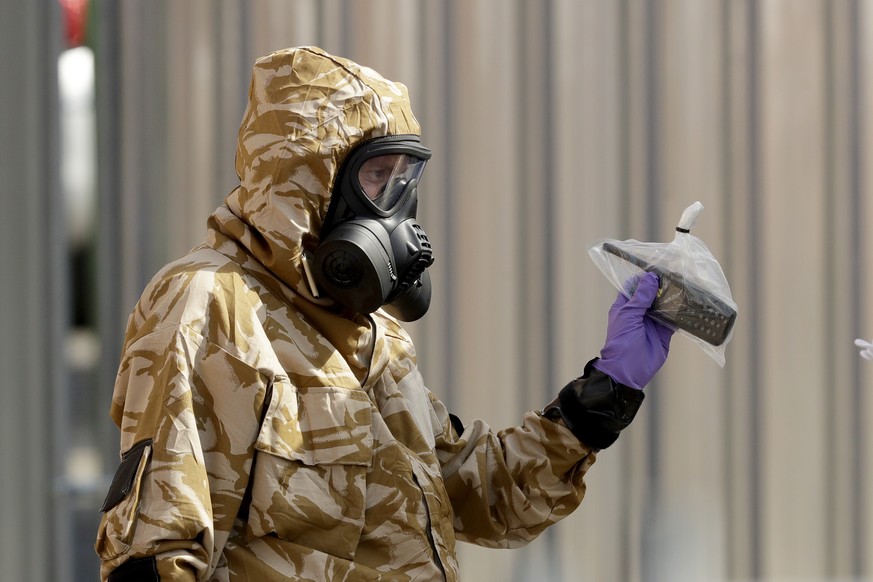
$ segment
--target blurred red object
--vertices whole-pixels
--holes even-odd
[[[65,38],[68,48],[73,48],[81,45],[85,40],[87,20],[88,0],[58,0],[61,6]]]

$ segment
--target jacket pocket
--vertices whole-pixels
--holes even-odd
[[[332,387],[313,387],[296,389],[286,381],[274,381],[271,399],[255,446],[259,453],[255,462],[249,522],[252,534],[258,537],[271,534],[300,545],[346,559],[352,559],[364,524],[367,473],[372,461],[373,447],[371,404],[366,392]]]
[[[122,454],[121,462],[114,476],[107,495],[100,510],[103,514],[98,530],[95,550],[104,561],[112,559],[126,552],[130,547],[135,530],[140,505],[142,479],[151,458],[152,440],[148,439],[139,442]]]

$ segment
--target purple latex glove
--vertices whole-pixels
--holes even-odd
[[[638,389],[643,389],[665,362],[674,330],[656,321],[645,314],[656,298],[659,287],[658,276],[652,273],[647,273],[640,278],[631,300],[620,293],[609,311],[606,342],[601,350],[600,359],[593,363],[594,367],[620,383]]]

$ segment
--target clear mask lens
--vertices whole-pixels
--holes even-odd
[[[389,211],[397,205],[411,180],[419,182],[425,166],[426,160],[406,154],[385,154],[370,158],[361,164],[357,178],[360,186],[367,198],[383,211]]]

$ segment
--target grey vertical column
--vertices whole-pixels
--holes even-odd
[[[725,218],[731,224],[724,266],[729,273],[733,297],[740,307],[739,321],[735,328],[725,371],[726,386],[722,387],[725,397],[725,467],[728,485],[725,551],[729,557],[726,574],[730,579],[757,579],[760,573],[761,518],[760,513],[761,450],[760,445],[761,395],[757,361],[760,356],[758,287],[759,283],[759,170],[760,162],[758,132],[759,118],[757,2],[750,0],[746,2],[724,2],[724,54],[723,69],[726,103],[723,122],[725,181],[723,188]]]
[[[101,2],[94,6],[94,31],[98,148],[98,227],[96,251],[98,265],[97,278],[97,291],[100,296],[98,322],[101,345],[101,357],[98,378],[103,396],[102,423],[99,429],[104,447],[105,466],[114,469],[118,462],[117,432],[108,415],[114,381],[123,334],[123,313],[127,306],[122,307],[118,284],[122,260],[121,250],[118,244],[122,227],[120,220],[121,155],[118,146],[121,128],[118,120],[121,96],[117,88],[120,65],[120,33],[118,25],[120,2]]]
[[[238,184],[235,165],[238,131],[247,101],[251,70],[255,58],[249,54],[247,42],[249,36],[247,28],[250,5],[239,0],[235,0],[221,3],[221,8],[215,11],[217,34],[213,40],[213,49],[220,64],[214,84],[215,90],[215,144],[212,151],[216,165],[215,170],[216,191],[212,193],[213,206],[217,206],[232,188]]]
[[[758,252],[762,262],[760,294],[757,300],[762,301],[760,336],[765,356],[760,361],[763,415],[761,446],[765,461],[762,466],[762,575],[774,577],[822,577],[827,575],[825,530],[828,501],[827,479],[820,461],[830,454],[826,431],[826,402],[833,391],[822,354],[828,350],[827,323],[824,308],[828,299],[825,266],[828,262],[825,223],[821,218],[829,201],[823,190],[825,177],[824,122],[826,84],[823,35],[824,0],[799,3],[787,0],[762,3],[761,22],[761,158],[761,214],[763,221]]]
[[[166,162],[168,189],[153,194],[161,206],[155,211],[159,222],[166,223],[168,241],[167,261],[180,256],[205,238],[207,217],[235,183],[231,178],[220,184],[216,181],[222,169],[234,169],[232,150],[220,159],[216,154],[218,143],[235,144],[235,131],[218,135],[218,128],[231,128],[219,116],[219,105],[225,98],[220,89],[227,72],[221,59],[219,36],[221,11],[212,1],[196,0],[191,2],[169,4],[167,11],[167,54],[173,57],[166,60],[167,103],[160,116],[165,120],[168,135],[173,137],[166,142]],[[234,114],[234,122],[237,127],[242,116],[241,110]],[[248,82],[235,78],[237,83],[247,88]],[[234,74],[238,69],[232,61],[229,71]],[[224,42],[231,44],[234,36],[228,36]],[[184,134],[177,130],[186,127]]]
[[[859,436],[862,421],[860,401],[859,367],[862,361],[850,347],[853,339],[859,337],[860,293],[860,264],[858,258],[860,235],[860,133],[861,129],[859,39],[858,1],[826,4],[824,17],[826,87],[824,119],[825,123],[825,206],[824,210],[827,250],[824,268],[826,284],[825,316],[827,326],[822,330],[828,339],[828,349],[822,354],[825,364],[826,384],[831,386],[825,399],[826,431],[830,451],[823,463],[828,492],[824,500],[826,505],[825,538],[827,542],[827,569],[829,574],[844,577],[860,575],[861,559],[866,550],[860,524],[861,494],[863,490],[860,479],[862,453],[868,446]]]
[[[67,311],[63,299],[65,261],[58,170],[58,117],[57,62],[61,32],[56,1],[0,2],[0,100],[5,105],[0,112],[0,174],[3,178],[0,218],[0,347],[0,467],[0,516],[0,561],[3,579],[40,581],[53,579],[53,568],[63,568],[63,564],[54,564],[52,477],[54,470],[52,398],[64,383],[63,335]]]
[[[858,156],[859,161],[857,217],[858,223],[858,246],[855,252],[857,256],[859,304],[856,316],[859,328],[859,336],[868,340],[873,336],[873,227],[873,185],[868,168],[873,167],[873,118],[870,113],[873,94],[873,76],[866,68],[857,81],[858,100],[861,112],[855,122],[859,132]],[[857,436],[862,445],[858,469],[858,477],[861,494],[856,508],[861,550],[859,569],[861,576],[873,577],[873,552],[865,551],[873,542],[873,456],[871,453],[873,406],[870,390],[873,385],[873,362],[865,360],[859,362],[857,413],[861,419]],[[858,6],[857,21],[857,57],[862,64],[870,63],[873,58],[873,5],[869,2],[863,2]]]

